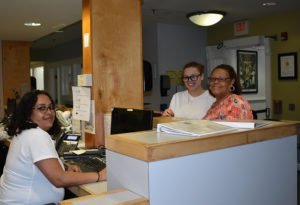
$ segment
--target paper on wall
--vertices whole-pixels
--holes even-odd
[[[90,88],[86,87],[78,87],[74,86],[72,87],[73,99],[73,108],[72,115],[73,119],[81,120],[84,121],[88,121],[90,120],[91,104],[91,92]]]

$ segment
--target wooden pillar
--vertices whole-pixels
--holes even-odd
[[[92,93],[92,98],[95,102],[95,128],[96,133],[95,136],[85,132],[86,140],[86,147],[104,145],[104,114],[111,111],[112,107],[127,107],[141,109],[143,108],[143,80],[142,57],[142,30],[141,7],[141,0],[83,0],[83,15],[82,19],[83,31],[83,73],[92,73],[93,78]]]
[[[6,106],[7,100],[9,98],[16,98],[15,92],[17,92],[20,97],[26,92],[30,90],[30,42],[10,41],[2,41],[2,76],[4,107]]]

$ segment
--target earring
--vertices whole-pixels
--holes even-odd
[[[233,92],[235,91],[235,88],[232,84],[230,87],[230,91]]]

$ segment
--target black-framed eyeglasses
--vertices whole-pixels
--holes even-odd
[[[200,74],[196,75],[185,76],[182,78],[184,82],[186,82],[190,80],[190,81],[194,81],[198,80],[198,78],[202,75]]]
[[[48,110],[53,111],[55,111],[55,105],[51,104],[49,106],[41,105],[39,105],[32,108],[35,109],[42,113],[46,113]]]
[[[221,82],[221,83],[226,81],[227,80],[232,79],[228,77],[226,78],[221,78],[213,77],[209,77],[208,80],[210,82]]]

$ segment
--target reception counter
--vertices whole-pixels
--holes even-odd
[[[291,204],[297,204],[297,138],[296,134],[297,124],[290,122],[272,122],[272,125],[255,129],[237,130],[220,134],[207,135],[199,137],[191,137],[167,134],[150,131],[112,135],[106,138],[107,158],[108,190],[125,188],[148,199],[150,205],[164,205],[168,204],[177,205],[187,204],[192,205],[206,204],[213,205],[225,204],[261,205],[270,204],[274,205]]]

